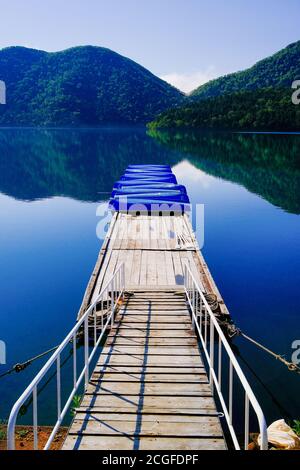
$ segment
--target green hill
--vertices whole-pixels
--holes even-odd
[[[285,88],[291,88],[291,85],[294,80],[300,79],[300,41],[290,45],[273,55],[260,61],[247,70],[234,73],[210,81],[196,89],[191,95],[194,99],[204,99],[237,92],[253,90],[272,87]]]
[[[0,107],[0,125],[21,125],[44,126],[120,124],[142,124],[154,118],[158,113],[175,106],[183,100],[183,94],[136,63],[108,49],[90,46],[82,46],[55,53],[50,53],[19,47],[13,47],[0,50],[0,79],[6,81],[7,97],[7,104]]]
[[[162,128],[176,128],[187,127],[191,128],[225,130],[278,131],[300,131],[300,107],[293,104],[291,100],[291,91],[283,88],[270,88],[251,91],[245,91],[227,95],[210,98],[182,107],[172,109],[165,112],[158,116],[149,126],[151,129]]]
[[[293,91],[291,87],[294,80],[300,79],[300,41],[290,45],[276,54],[259,62],[251,68],[242,72],[234,73],[209,82],[195,90],[191,95],[189,101],[181,107],[166,111],[159,116],[150,124],[150,128],[170,128],[187,127],[203,129],[265,131],[300,131],[300,107],[293,104],[291,99]]]

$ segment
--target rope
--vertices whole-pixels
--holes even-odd
[[[226,327],[229,338],[233,338],[236,336],[240,336],[247,340],[259,348],[263,350],[273,357],[277,360],[281,362],[287,367],[289,371],[296,372],[300,375],[300,367],[295,364],[295,363],[287,361],[283,356],[273,351],[265,346],[254,339],[247,335],[234,325],[233,323],[221,322],[222,326]]]
[[[5,377],[5,376],[9,375],[14,372],[18,373],[24,370],[29,366],[35,361],[55,351],[59,346],[58,344],[57,346],[56,346],[37,355],[22,363],[18,363],[13,366],[12,368],[5,372],[0,375],[0,379]],[[80,338],[80,332],[77,333],[77,338],[81,339]],[[72,340],[71,338],[70,343],[72,343],[73,339]]]
[[[16,364],[9,370],[0,375],[0,379],[14,372],[18,373],[24,370],[36,360],[37,360],[49,354],[54,351],[59,347],[57,346],[56,346],[52,348],[36,356],[35,356],[28,360],[22,363],[18,363]]]

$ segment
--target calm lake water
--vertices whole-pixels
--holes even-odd
[[[79,306],[102,241],[96,238],[96,209],[99,202],[107,200],[113,184],[129,163],[169,163],[180,182],[186,185],[192,202],[205,204],[205,241],[203,252],[214,278],[237,325],[247,333],[290,360],[293,340],[300,339],[300,135],[207,134],[158,132],[148,136],[144,129],[60,130],[0,129],[0,310],[1,314],[0,337],[7,344],[7,365],[0,365],[0,374],[17,362],[21,362],[59,343],[74,324]],[[234,342],[242,365],[253,386],[269,422],[281,417],[300,419],[300,375],[287,371],[285,367],[240,338]],[[0,419],[6,419],[14,402],[44,362],[40,360],[19,374],[14,373],[0,380]],[[55,402],[48,397],[55,392],[52,380],[40,396],[41,409],[40,424],[52,423],[55,415]],[[30,413],[25,410],[22,422],[31,422]],[[65,381],[70,380],[66,368]]]

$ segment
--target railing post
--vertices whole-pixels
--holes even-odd
[[[38,419],[37,414],[38,416],[37,407],[37,387],[36,385],[33,389],[33,428],[34,442],[33,444],[34,450],[38,450]]]
[[[229,414],[230,424],[232,424],[233,405],[233,367],[232,362],[233,361],[229,360]]]
[[[115,306],[115,280],[113,277],[111,286],[112,298],[112,312],[114,312]]]
[[[84,321],[84,353],[85,373],[85,388],[89,387],[88,386],[89,380],[89,340],[88,321],[88,315],[87,315]]]
[[[210,317],[210,369],[209,376],[210,386],[213,391],[213,376],[212,372],[214,368],[214,327],[212,319],[212,317]]]
[[[76,334],[73,334],[73,385],[74,389],[76,388],[77,380],[77,357],[76,340]]]
[[[249,398],[246,391],[245,392],[245,439],[244,446],[245,450],[248,450],[249,440]]]
[[[192,329],[195,329],[195,287],[193,281],[192,282],[192,293],[191,297],[192,313]]]
[[[218,354],[218,382],[220,390],[221,390],[222,384],[222,344],[220,336],[219,337]]]
[[[59,421],[61,414],[61,366],[60,355],[58,355],[57,359],[56,363],[57,361],[57,418]]]
[[[202,323],[203,309],[203,303],[201,295],[200,296],[200,307],[199,305],[200,311],[200,321],[199,326],[201,338],[199,339],[202,339],[202,325],[203,321]]]
[[[198,325],[198,321],[199,317],[198,312],[199,296],[198,288],[197,290],[196,288],[196,292],[195,307],[195,316],[197,325]]]
[[[111,296],[111,328],[113,328],[114,320],[114,308],[113,295],[112,293]],[[111,282],[110,287],[110,288],[111,294],[113,290],[113,285]]]

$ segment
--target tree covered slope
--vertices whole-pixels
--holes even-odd
[[[159,113],[180,103],[183,99],[183,94],[136,63],[110,50],[100,47],[82,46],[55,53],[50,53],[19,47],[13,47],[0,50],[0,79],[5,81],[7,90],[7,104],[0,107],[0,125],[22,125],[43,126],[121,124],[137,124],[144,123],[152,119]]]
[[[166,111],[159,116],[149,126],[153,128],[168,128],[186,127],[207,129],[232,130],[294,131],[300,131],[300,105],[292,104],[292,83],[300,78],[300,41],[287,47],[276,54],[259,62],[251,68],[245,71],[236,73],[213,80],[195,90],[191,95],[189,102],[178,108]]]
[[[237,92],[253,90],[272,87],[285,88],[290,88],[293,81],[300,78],[300,41],[290,45],[273,55],[260,61],[250,68],[244,71],[230,74],[208,82],[195,90],[191,95],[194,99],[204,99]]]
[[[204,129],[227,130],[236,130],[277,131],[300,131],[300,105],[297,106],[292,103],[291,96],[291,91],[283,88],[266,88],[253,91],[244,91],[232,94],[210,98],[194,103],[167,111],[158,116],[154,121],[149,124],[149,127],[153,129],[162,128],[179,128],[186,127]]]

